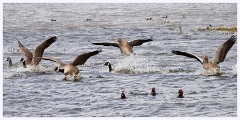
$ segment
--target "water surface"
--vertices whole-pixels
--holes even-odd
[[[3,67],[4,71],[3,76],[3,117],[58,117],[62,116],[75,117],[91,117],[95,116],[112,117],[201,117],[237,117],[237,72],[234,67],[237,62],[237,45],[234,45],[228,53],[224,62],[220,64],[222,74],[219,76],[209,76],[203,75],[203,70],[200,63],[193,59],[175,55],[171,53],[171,50],[179,50],[192,52],[201,56],[206,54],[211,58],[219,46],[228,39],[230,38],[233,33],[220,31],[198,31],[197,28],[205,28],[211,24],[214,27],[236,27],[237,23],[237,4],[142,4],[55,4],[3,4],[3,45],[4,49],[3,54]],[[91,58],[82,66],[78,66],[81,71],[80,75],[84,78],[79,82],[72,82],[70,77],[68,82],[62,80],[64,75],[53,70],[57,65],[49,61],[42,61],[37,72],[22,68],[19,64],[9,68],[5,58],[11,57],[14,63],[18,63],[22,56],[19,50],[17,40],[21,41],[24,45],[32,51],[41,43],[51,36],[57,36],[58,40],[45,50],[44,56],[48,56],[55,57],[64,61],[69,61],[74,59],[77,55],[95,50],[100,46],[91,45],[91,42],[115,42],[117,38],[122,38],[128,41],[141,38],[149,38],[153,36],[154,41],[146,43],[140,46],[134,48],[136,55],[131,57],[122,57],[118,48],[101,46],[103,52]],[[111,63],[114,69],[114,72],[108,72],[108,67],[103,65],[107,61]],[[185,98],[177,98],[179,88],[184,91]],[[149,95],[152,87],[155,87],[158,94],[154,96]],[[125,91],[127,99],[120,99],[121,91]],[[130,71],[124,73],[120,72],[123,68]]]

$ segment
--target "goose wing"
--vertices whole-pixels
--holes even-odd
[[[229,39],[220,46],[217,50],[213,58],[212,57],[212,62],[217,64],[224,61],[225,58],[228,52],[234,44],[235,43],[237,38],[235,37],[237,36],[231,36],[231,38]]]
[[[134,40],[130,42],[129,41],[129,45],[133,47],[134,46],[139,46],[146,42],[153,41],[152,37],[148,39],[140,39]]]
[[[202,58],[197,56],[197,55],[185,52],[180,51],[172,50],[172,54],[173,53],[177,55],[180,55],[188,57],[197,59],[200,63],[201,62],[202,65],[203,63],[203,59]]]
[[[19,41],[18,40],[19,47],[21,52],[24,57],[24,59],[26,63],[30,63],[32,60],[33,55],[32,54],[29,49],[24,47],[22,43]]]
[[[101,49],[100,49],[90,52],[82,54],[76,57],[70,64],[74,66],[81,65],[82,65],[91,57],[101,52]]]
[[[49,47],[52,43],[56,41],[57,37],[55,36],[53,37],[52,37],[48,39],[41,44],[35,49],[34,54],[33,63],[37,65],[38,65],[41,60],[41,59],[37,57],[42,57],[44,50]]]
[[[101,42],[99,43],[93,43],[91,44],[97,45],[110,46],[119,47],[118,43],[113,43],[105,42]]]
[[[36,58],[46,60],[58,63],[59,65],[63,64],[65,63],[63,63],[59,60],[54,58],[48,57],[38,57]]]

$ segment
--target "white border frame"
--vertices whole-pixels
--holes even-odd
[[[180,120],[205,119],[210,120],[239,120],[240,118],[240,112],[239,107],[240,109],[239,98],[240,94],[239,90],[240,82],[239,77],[238,77],[237,78],[237,107],[237,117],[151,117],[147,118],[143,117],[95,117],[3,117],[3,33],[3,3],[237,3],[237,27],[239,31],[240,20],[239,17],[240,16],[240,12],[239,7],[240,9],[240,3],[239,5],[240,0],[183,0],[179,1],[175,0],[1,0],[0,3],[1,3],[0,8],[1,12],[0,17],[1,15],[1,26],[0,30],[1,34],[0,39],[1,37],[0,46],[0,58],[1,56],[0,63],[0,75],[2,79],[0,79],[0,84],[1,86],[0,91],[1,95],[0,96],[0,119],[3,120],[24,120],[31,119],[40,120],[45,119],[43,120],[56,119],[54,120],[78,119],[99,120],[99,119],[110,120],[114,119],[115,120],[121,119],[130,120],[135,119],[142,120],[149,119],[154,120],[158,119],[165,120],[175,119]],[[240,66],[239,62],[238,62],[240,58],[239,54],[240,46],[238,41],[237,43],[237,69],[239,70]],[[238,37],[240,33],[238,31],[237,35]],[[240,72],[239,73],[238,71],[237,76],[239,76]]]

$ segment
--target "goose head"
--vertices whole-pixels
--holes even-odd
[[[121,43],[123,41],[121,40],[123,39],[119,38],[118,37],[117,42]]]
[[[21,58],[20,61],[23,62],[24,60],[24,58]]]
[[[113,70],[111,65],[110,62],[106,62],[104,65],[109,67],[109,72],[111,72]]]
[[[54,70],[59,72],[64,73],[64,69],[59,69],[59,67],[55,67],[55,69]]]
[[[11,61],[11,58],[9,57],[8,56],[6,61]]]
[[[25,58],[21,58],[20,61],[22,62],[23,68],[27,68],[26,63],[24,59]]]
[[[64,73],[64,69],[59,69],[59,72]]]
[[[106,63],[103,65],[108,66],[111,64],[109,62],[104,62]]]
[[[206,56],[203,56],[203,60],[206,62],[208,62],[208,56],[204,55]]]

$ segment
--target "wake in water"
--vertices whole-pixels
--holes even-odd
[[[165,74],[174,73],[172,74],[181,73],[188,73],[186,74],[193,73],[194,75],[198,75],[203,74],[203,69],[200,69],[196,71],[195,70],[191,70],[179,68],[165,67],[166,66],[160,68],[158,67],[157,66],[158,63],[157,63],[153,60],[151,58],[139,55],[132,55],[130,56],[124,56],[121,58],[117,60],[117,64],[112,68],[114,72],[127,74],[131,74],[148,73],[156,73]]]
[[[118,60],[116,65],[114,69],[115,72],[117,72],[129,74],[146,73],[152,73],[157,72],[156,63],[150,59],[146,57],[138,55],[132,55],[130,56],[124,56],[123,58],[119,59]]]
[[[36,66],[35,68],[28,69],[30,68],[23,68],[22,66],[14,67],[6,68],[8,69],[4,70],[3,78],[6,79],[17,78],[21,77],[25,77],[29,74],[35,73],[38,74],[46,74],[44,73],[54,71],[54,67],[48,66],[44,66],[38,65],[40,66]]]

